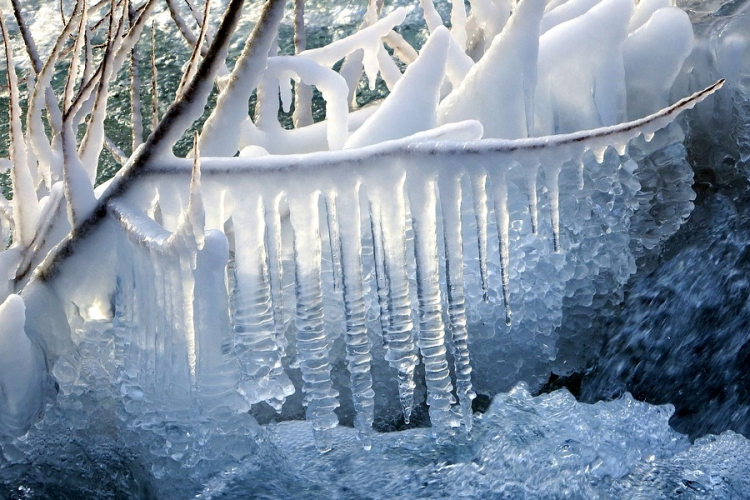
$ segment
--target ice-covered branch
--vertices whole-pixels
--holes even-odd
[[[21,110],[17,79],[10,41],[3,17],[0,12],[0,24],[5,50],[5,60],[8,80],[10,101],[9,105],[10,113],[10,159],[12,164],[10,172],[14,196],[12,203],[14,222],[14,239],[23,245],[30,245],[36,231],[39,217],[39,209],[33,177],[31,173],[21,121]]]
[[[245,47],[230,76],[226,87],[219,95],[216,106],[204,125],[200,139],[200,147],[206,156],[233,156],[238,150],[240,126],[247,116],[247,103],[260,78],[262,71],[265,67],[271,45],[276,37],[277,29],[282,17],[285,2],[281,0],[267,0],[260,18],[247,41]]]

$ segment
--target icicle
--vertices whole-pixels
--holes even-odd
[[[166,337],[166,323],[165,319],[171,306],[169,288],[159,255],[151,250],[148,258],[149,264],[153,272],[153,279],[155,295],[156,314],[154,321],[153,338],[154,349],[151,354],[153,365],[153,371],[148,373],[153,373],[153,378],[147,381],[148,385],[154,388],[159,397],[163,396],[163,388],[168,387],[168,382],[165,378],[164,362],[168,359],[168,343]]]
[[[11,294],[0,305],[0,377],[3,381],[2,392],[2,405],[0,405],[0,433],[4,436],[21,436],[36,422],[45,405],[45,395],[47,383],[47,372],[44,354],[38,344],[31,341],[25,331],[27,313],[24,301],[19,295]]]
[[[387,338],[386,334],[389,330],[389,320],[390,322],[388,292],[389,286],[385,270],[385,261],[381,221],[380,217],[375,215],[373,204],[370,201],[369,208],[371,232],[373,247],[373,253],[377,293],[380,312],[379,316],[384,345],[387,345]]]
[[[233,216],[235,239],[236,286],[233,294],[234,312],[235,350],[244,376],[240,388],[250,405],[264,400],[279,410],[286,397],[294,393],[294,387],[285,372],[281,362],[283,353],[276,340],[270,279],[265,241],[264,203],[259,195],[250,196],[247,200],[246,210],[236,211]]]
[[[276,196],[268,202],[268,205],[266,210],[267,240],[266,246],[268,251],[269,269],[273,307],[273,312],[274,326],[276,330],[276,343],[282,351],[286,348],[287,343],[284,334],[283,301],[283,289],[282,285],[283,277],[282,246],[281,225],[279,209],[280,196]]]
[[[189,345],[194,343],[192,328],[192,307],[186,303],[186,298],[192,301],[193,291],[192,269],[185,264],[185,256],[177,254],[159,255],[165,278],[165,291],[167,295],[168,311],[164,318],[164,325],[163,336],[166,354],[165,359],[165,379],[162,387],[168,400],[187,402],[194,384],[194,372],[190,365],[196,361]]]
[[[118,234],[116,251],[117,259],[117,265],[115,294],[114,298],[115,302],[113,324],[116,327],[122,327],[129,328],[135,326],[134,310],[135,306],[135,276],[133,252],[129,244],[126,239]]]
[[[401,78],[402,74],[399,68],[391,56],[386,50],[383,45],[379,45],[377,51],[377,56],[381,77],[389,90],[393,90],[395,86]]]
[[[203,248],[204,240],[205,220],[206,216],[203,201],[201,182],[201,170],[200,153],[198,143],[198,133],[194,131],[193,152],[193,167],[191,173],[191,179],[189,189],[189,195],[187,208],[182,216],[180,227],[177,231],[181,236],[189,238],[194,245],[199,249]]]
[[[428,394],[427,398],[433,435],[438,436],[449,434],[453,425],[451,407],[454,402],[452,393],[453,389],[446,355],[445,334],[439,276],[439,261],[437,243],[437,208],[436,183],[434,178],[410,178],[408,183],[410,204],[413,223],[417,286],[420,324],[418,332],[418,344],[425,369],[425,376]]]
[[[507,173],[509,166],[505,164],[495,165],[490,171],[491,181],[493,191],[494,207],[500,246],[502,290],[505,306],[506,316],[505,320],[507,325],[511,325],[510,290],[509,276],[510,270],[509,241],[509,214],[507,206],[508,200]]]
[[[559,177],[561,170],[561,165],[555,164],[544,166],[548,194],[550,205],[554,251],[559,253],[560,249],[559,209]]]
[[[229,256],[229,248],[226,236],[219,231],[211,230],[206,233],[204,248],[197,254],[195,274],[195,288],[197,292],[193,299],[196,329],[197,374],[198,388],[202,399],[216,403],[203,406],[208,412],[220,404],[235,406],[236,400],[235,395],[240,376],[239,367],[233,352],[233,336],[230,325],[227,305],[228,299],[224,276],[224,270]]]
[[[655,135],[655,132],[651,131],[647,132],[644,132],[643,134],[644,140],[648,143],[650,143],[653,139]]]
[[[488,301],[488,257],[487,253],[488,241],[487,229],[488,225],[488,213],[486,185],[487,177],[487,173],[483,172],[472,176],[472,195],[477,227],[478,249],[481,284],[484,302]]]
[[[296,193],[289,197],[290,216],[294,234],[295,281],[296,305],[296,325],[298,330],[296,342],[305,395],[306,417],[312,424],[316,445],[321,452],[329,451],[331,445],[330,430],[339,423],[334,410],[339,406],[338,393],[333,387],[331,377],[330,342],[324,328],[321,265],[321,239],[319,229],[318,192],[311,194]]]
[[[443,220],[443,232],[445,251],[446,285],[448,296],[448,313],[456,380],[456,390],[460,403],[462,417],[467,435],[471,432],[473,419],[472,402],[476,395],[472,388],[470,356],[468,346],[468,339],[466,309],[464,291],[463,230],[461,212],[462,194],[461,175],[441,178],[439,186]]]
[[[298,55],[311,59],[324,66],[331,67],[341,59],[361,49],[372,52],[372,58],[376,57],[374,52],[382,37],[387,37],[394,27],[404,22],[407,14],[406,10],[403,6],[397,8],[374,24],[367,27],[347,37],[343,38],[323,47],[303,51]],[[377,66],[377,59],[372,62]]]
[[[291,111],[291,107],[293,100],[292,85],[291,81],[283,77],[280,78],[278,83],[279,87],[279,98],[281,102],[281,106],[284,113],[288,113]]]
[[[583,157],[583,152],[578,154],[576,160],[577,166],[578,182],[577,186],[579,190],[583,190],[584,186],[584,173],[585,163]]]
[[[609,146],[605,145],[594,145],[591,149],[597,163],[601,165],[604,161],[606,152]]]
[[[534,163],[530,164],[524,164],[520,167],[526,170],[526,185],[529,203],[529,208],[531,223],[531,227],[532,233],[536,235],[538,230],[538,201],[537,188],[538,166]]]
[[[425,367],[431,418],[435,434],[442,434],[450,424],[450,407],[455,401],[451,394],[453,389],[447,364],[445,344],[445,327],[443,320],[441,293],[439,285],[439,264],[437,244],[437,212],[436,184],[434,179],[410,179],[410,207],[413,221],[415,254],[420,319],[419,338],[418,343]],[[455,243],[461,245],[460,233]]]
[[[423,15],[426,23],[431,34],[434,30],[443,25],[442,19],[436,9],[434,5],[432,0],[420,0],[420,5],[423,10]]]
[[[614,147],[616,151],[619,156],[623,156],[626,154],[628,147],[628,142],[624,141],[622,142],[613,144]]]
[[[313,124],[312,107],[312,91],[311,87],[304,84],[299,80],[295,80],[295,107],[293,117],[295,129]],[[295,54],[298,54],[306,49],[306,35],[304,21],[304,0],[294,0],[294,44]]]
[[[156,322],[163,309],[163,298],[162,285],[155,273],[149,251],[138,247],[133,245],[138,262],[136,266],[137,277],[136,290],[139,296],[138,303],[138,319],[137,324],[141,326],[137,330],[140,334],[138,354],[135,364],[132,368],[142,388],[153,387],[156,370],[157,344]]]
[[[372,447],[372,425],[374,418],[374,391],[372,385],[370,342],[367,335],[366,318],[367,313],[364,294],[359,191],[359,186],[346,186],[341,191],[342,195],[331,201],[340,208],[341,244],[341,264],[343,280],[343,292],[346,320],[346,338],[348,369],[350,373],[351,389],[355,412],[355,426],[358,431],[358,436],[366,450]]]
[[[414,330],[411,313],[412,307],[406,257],[405,225],[406,217],[404,191],[404,171],[399,174],[390,172],[379,179],[389,179],[388,183],[375,181],[373,188],[368,194],[372,205],[371,212],[374,226],[379,227],[382,233],[385,278],[388,284],[388,316],[389,320],[385,334],[387,352],[386,359],[398,372],[399,395],[404,415],[405,423],[409,423],[414,403],[414,371],[418,360],[414,340]]]
[[[177,312],[181,317],[181,333],[184,339],[186,346],[188,367],[190,383],[191,387],[197,389],[197,354],[194,303],[196,293],[194,276],[193,271],[195,266],[196,252],[195,247],[187,247],[178,249],[179,256],[176,260],[179,264],[179,279],[180,289],[182,293],[181,300],[181,307]]]
[[[342,286],[342,274],[341,239],[339,229],[339,225],[336,200],[337,196],[334,192],[330,192],[325,195],[325,201],[327,217],[327,222],[332,262],[333,278],[333,283],[334,291],[340,290]]]

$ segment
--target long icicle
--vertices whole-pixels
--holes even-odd
[[[319,228],[318,192],[313,193],[296,193],[289,197],[291,223],[294,231],[295,289],[296,303],[297,349],[303,381],[303,390],[305,394],[306,417],[312,424],[316,445],[322,453],[331,449],[331,437],[330,432],[339,422],[334,410],[339,406],[338,393],[333,387],[330,355],[331,343],[324,326],[321,257],[321,238]]]
[[[334,202],[339,207],[341,231],[341,258],[344,302],[346,321],[346,343],[348,367],[350,374],[352,396],[355,410],[355,426],[358,431],[358,436],[365,449],[370,449],[372,445],[372,424],[374,420],[374,394],[371,367],[371,346],[367,335],[366,318],[367,313],[364,292],[359,187],[356,183],[352,183],[342,190],[341,196],[336,197]]]
[[[488,237],[487,233],[488,221],[487,192],[486,193],[487,176],[486,172],[482,171],[471,176],[472,184],[472,194],[477,230],[477,238],[480,276],[483,299],[486,303],[488,300],[488,282],[489,278],[488,269]]]
[[[373,252],[376,288],[380,312],[379,317],[384,346],[387,341],[386,331],[388,332],[390,323],[388,294],[389,286],[385,269],[385,261],[383,240],[381,222],[380,216],[375,216],[375,209],[371,201],[368,205]]]
[[[312,91],[311,87],[303,83],[300,79],[295,80],[295,101],[293,118],[295,129],[313,124],[312,107]],[[304,20],[304,8],[305,0],[294,0],[294,46],[295,54],[298,54],[306,49],[306,36]]]
[[[446,283],[448,299],[448,313],[456,380],[456,390],[461,408],[462,417],[467,435],[471,432],[473,420],[472,402],[476,395],[472,388],[471,377],[472,370],[468,345],[467,319],[464,287],[463,232],[461,205],[463,196],[461,182],[461,174],[457,175],[445,175],[441,177],[439,186],[443,220],[443,232],[445,251]]]
[[[327,217],[327,222],[332,263],[333,279],[333,286],[335,292],[342,288],[342,268],[341,245],[341,238],[339,226],[339,219],[336,198],[336,194],[332,192],[328,192],[325,196],[325,201]]]
[[[413,223],[419,317],[418,344],[425,370],[425,377],[427,388],[427,399],[433,435],[437,437],[450,435],[455,425],[451,409],[454,402],[453,390],[447,358],[447,352],[445,340],[445,326],[443,320],[443,303],[441,294],[437,234],[437,210],[436,179],[417,176],[408,180],[411,214]]]
[[[509,167],[506,163],[502,163],[491,170],[490,177],[492,188],[498,236],[499,238],[499,250],[501,261],[501,270],[502,292],[504,301],[506,317],[505,320],[507,325],[511,324],[510,290],[509,225],[507,173]]]
[[[553,237],[553,247],[555,252],[560,252],[560,226],[559,203],[559,176],[563,165],[556,163],[551,164],[546,164],[544,168],[550,208]]]
[[[372,207],[373,222],[382,232],[384,263],[384,272],[388,286],[388,324],[385,332],[386,350],[386,360],[398,373],[398,389],[405,422],[409,424],[414,406],[414,372],[418,361],[415,343],[409,280],[406,257],[406,217],[404,187],[404,174],[402,170],[393,176],[383,172],[383,179],[390,178],[390,183],[373,182],[375,189],[368,193]]]
[[[283,266],[282,243],[280,212],[279,207],[281,200],[281,195],[271,196],[266,203],[266,217],[265,222],[267,226],[266,243],[268,253],[269,269],[273,309],[274,326],[276,331],[276,342],[280,349],[285,349],[287,344],[284,334],[285,325],[284,320],[283,291]]]
[[[235,261],[236,281],[233,295],[234,311],[235,350],[243,372],[243,380],[240,387],[249,404],[265,401],[279,411],[286,398],[294,392],[294,387],[284,371],[282,363],[283,352],[280,348],[276,338],[277,334],[274,322],[273,301],[265,238],[266,231],[263,199],[259,194],[252,194],[246,201],[248,209],[233,214],[233,222],[235,241]]]

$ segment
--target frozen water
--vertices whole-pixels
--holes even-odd
[[[597,320],[613,313],[638,262],[654,265],[661,246],[691,214],[695,192],[683,134],[711,124],[700,114],[684,130],[674,117],[721,87],[713,81],[727,74],[732,98],[707,109],[727,111],[742,123],[746,48],[742,15],[708,26],[693,52],[692,27],[683,11],[661,2],[618,0],[554,2],[527,0],[514,5],[476,0],[469,5],[421,2],[429,36],[419,55],[393,27],[413,20],[415,9],[368,6],[361,30],[332,44],[290,56],[278,55],[276,24],[283,18],[283,2],[269,2],[230,75],[223,57],[234,46],[224,34],[248,19],[229,16],[208,35],[212,48],[185,70],[198,76],[179,90],[177,100],[129,159],[102,135],[109,81],[64,99],[62,111],[47,97],[53,72],[42,68],[31,96],[27,137],[20,136],[18,99],[13,93],[13,207],[3,205],[3,214],[15,232],[2,269],[25,299],[10,295],[0,315],[8,315],[1,339],[16,363],[31,374],[18,380],[10,359],[0,358],[0,378],[13,384],[0,405],[4,438],[2,484],[27,496],[49,495],[61,478],[35,470],[87,470],[99,461],[109,471],[95,484],[70,479],[64,490],[74,497],[129,496],[169,498],[254,496],[289,497],[304,488],[312,497],[427,497],[636,498],[670,494],[742,498],[746,463],[728,456],[742,453],[747,440],[731,433],[692,444],[667,426],[670,410],[623,398],[589,407],[563,391],[533,398],[520,380],[536,391],[551,375],[578,372],[597,354]],[[317,87],[326,103],[324,122],[286,131],[279,122],[279,109],[289,112],[292,80]],[[118,70],[143,24],[139,19],[132,30],[112,21],[110,50],[102,53],[102,76]],[[193,162],[173,157],[171,149],[205,107],[215,78],[221,94],[192,149]],[[93,192],[93,176],[104,143],[128,164],[111,183]],[[355,112],[349,110],[357,81],[392,91],[382,102]],[[50,58],[68,58],[60,46],[86,17],[78,5]],[[58,399],[40,422],[33,422],[55,388]],[[746,160],[742,139],[717,151],[735,153]],[[428,424],[432,427],[382,435],[374,432]],[[80,147],[72,134],[90,113]],[[30,189],[19,153],[38,187]],[[47,138],[42,114],[46,106],[52,134]],[[225,12],[237,12],[242,2],[231,0]],[[667,105],[702,87],[692,98]],[[346,57],[341,73],[331,68]],[[439,26],[450,17],[451,31]]]
[[[373,435],[373,450],[363,451],[354,429],[339,427],[332,432],[332,450],[323,456],[318,452],[310,427],[304,422],[286,422],[259,428],[246,414],[212,418],[222,426],[209,426],[175,420],[130,420],[122,406],[128,402],[104,388],[115,367],[95,361],[113,347],[101,325],[89,324],[89,340],[81,345],[80,357],[70,365],[80,367],[75,384],[60,371],[60,377],[68,391],[28,438],[5,446],[0,461],[0,494],[8,498],[126,498],[290,498],[303,494],[308,498],[500,498],[563,499],[636,498],[744,499],[747,491],[749,442],[733,432],[700,439],[693,444],[667,425],[673,408],[640,403],[627,396],[614,402],[589,405],[578,402],[565,390],[533,398],[523,386],[495,398],[483,414],[476,413],[471,441],[460,434],[439,445],[425,428]]]
[[[616,394],[626,389],[652,402],[669,401],[678,408],[672,424],[679,430],[695,437],[728,429],[748,435],[747,416],[750,403],[747,397],[745,368],[748,352],[746,299],[748,294],[747,247],[748,237],[746,195],[734,197],[728,194],[711,194],[696,211],[688,224],[688,232],[668,248],[668,261],[651,274],[635,281],[626,300],[623,318],[614,324],[597,370],[586,383],[584,393],[588,399]]]

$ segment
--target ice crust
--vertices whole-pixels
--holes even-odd
[[[565,390],[533,398],[523,385],[495,398],[483,414],[476,413],[471,441],[459,434],[438,445],[426,428],[374,435],[372,451],[363,450],[354,429],[337,427],[332,434],[332,451],[319,454],[309,425],[304,422],[287,422],[259,428],[247,414],[220,415],[202,423],[200,419],[135,419],[123,407],[132,403],[111,389],[116,366],[98,361],[114,347],[103,324],[90,323],[78,356],[57,373],[66,392],[29,437],[5,445],[0,460],[0,494],[12,497],[20,488],[33,498],[141,498],[149,496],[167,500],[182,498],[226,499],[259,497],[277,499],[296,497],[302,492],[309,498],[496,498],[565,499],[636,498],[742,499],[746,493],[750,442],[732,431],[700,439],[693,443],[667,426],[673,408],[637,402],[627,395],[615,401],[593,405],[579,403]]]
[[[595,320],[621,303],[623,287],[641,261],[652,257],[693,211],[693,177],[674,108],[618,129],[616,123],[643,117],[687,94],[683,63],[698,64],[687,14],[659,1],[603,0],[595,4],[576,0],[561,4],[524,0],[505,23],[504,2],[476,1],[465,23],[461,9],[452,9],[453,30],[439,26],[441,12],[424,3],[431,37],[402,75],[384,51],[393,26],[409,15],[399,8],[353,37],[294,57],[275,56],[270,35],[240,63],[192,155],[210,154],[190,168],[163,148],[129,194],[107,204],[107,221],[77,251],[52,284],[25,290],[25,303],[39,313],[25,322],[22,299],[12,294],[0,308],[1,379],[13,383],[0,408],[0,434],[27,435],[4,441],[0,482],[9,491],[20,485],[51,493],[58,479],[17,465],[26,461],[48,470],[88,470],[101,461],[113,470],[98,486],[70,480],[71,492],[98,497],[98,487],[166,498],[227,498],[258,493],[281,499],[304,487],[314,497],[341,497],[458,496],[470,491],[478,498],[622,498],[655,497],[669,487],[686,497],[740,498],[746,490],[745,438],[729,433],[690,444],[666,425],[671,410],[623,399],[588,407],[563,392],[532,398],[519,379],[538,389],[552,373],[566,374],[581,368],[596,351]],[[361,51],[363,70],[372,87],[378,70],[392,93],[379,105],[350,114],[346,79],[330,68],[337,59]],[[278,125],[278,101],[288,111],[291,78],[317,85],[327,103],[327,121],[287,132]],[[738,122],[744,117],[743,40],[733,35],[741,19],[708,50],[721,70],[728,70]],[[67,180],[71,226],[92,212],[91,179]],[[58,403],[41,422],[34,422],[52,390],[45,363],[59,386]],[[482,417],[473,414],[477,393],[495,400]],[[432,428],[387,434],[374,432],[410,425],[410,420]],[[259,98],[254,121],[244,111],[256,84]],[[54,152],[73,158],[78,152],[65,140]],[[50,184],[51,200],[62,199],[62,186]],[[309,420],[259,427],[256,421]],[[182,132],[189,119],[184,116],[168,133]],[[534,139],[525,137],[566,132],[574,135]],[[8,269],[18,265],[13,252],[5,255]],[[494,23],[477,18],[482,12],[495,13]],[[32,225],[16,213],[17,229]],[[330,479],[331,463],[343,476]],[[195,116],[202,99],[189,103]],[[704,68],[700,80],[717,76]],[[399,458],[383,464],[383,454]],[[63,220],[54,231],[68,231]]]

